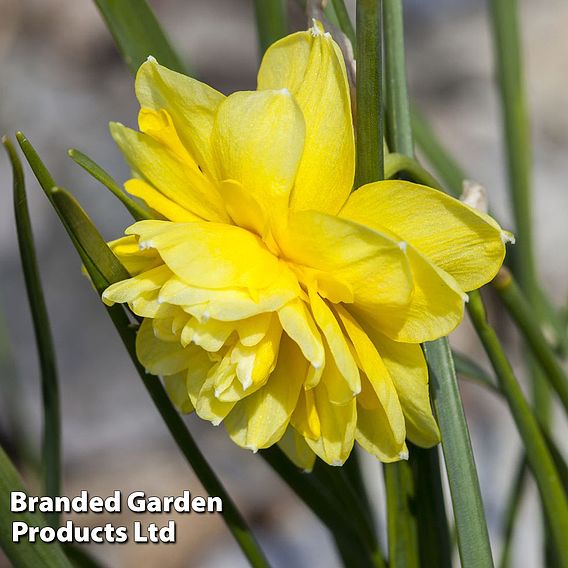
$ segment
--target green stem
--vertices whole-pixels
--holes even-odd
[[[356,137],[357,149],[355,187],[357,188],[367,183],[384,179],[383,140],[382,99],[381,93],[382,13],[382,0],[357,0],[356,9],[357,31],[356,53],[357,67],[357,87],[356,92],[357,114],[357,132]]]
[[[464,568],[475,567],[493,567],[493,562],[474,457],[448,340],[444,339],[423,344],[430,372],[430,384],[434,408],[442,435],[442,446],[452,501],[461,562]]]
[[[412,468],[408,462],[398,463],[384,464],[383,469],[384,473],[387,511],[387,528],[389,559],[389,566],[393,568],[418,568],[420,561],[418,546],[418,533],[417,520],[413,508],[413,504],[416,498]]]
[[[541,330],[540,325],[527,299],[507,269],[503,268],[498,276],[494,281],[494,287],[503,301],[508,311],[521,331],[531,351],[544,371],[548,380],[558,395],[566,411],[568,412],[568,378]]]
[[[420,565],[425,567],[452,568],[452,548],[450,532],[446,514],[441,475],[438,448],[425,449],[410,445],[409,450],[412,456],[411,464],[414,474],[416,499],[415,504],[418,525],[418,540],[420,555]]]
[[[270,45],[287,34],[287,24],[286,3],[282,0],[254,0],[255,15],[257,24],[259,47],[261,57]]]
[[[386,118],[388,134],[388,144],[392,150],[409,157],[414,157],[414,150],[407,87],[403,21],[402,0],[384,0],[385,65],[385,82]]]
[[[47,495],[53,498],[61,494],[61,425],[58,377],[55,354],[48,315],[40,277],[26,195],[24,175],[21,163],[13,146],[8,139],[4,137],[3,142],[9,156],[13,171],[13,195],[17,234],[28,299],[30,306],[40,363],[42,395],[44,416],[42,454],[44,485],[44,489]],[[52,513],[47,516],[50,525],[56,528],[59,524],[59,514]]]
[[[528,462],[537,483],[546,515],[551,521],[552,536],[564,566],[568,566],[568,549],[565,545],[565,539],[568,532],[568,503],[557,471],[539,424],[525,398],[494,330],[487,321],[485,309],[480,292],[470,292],[469,297],[468,310],[470,317],[494,368],[500,387],[507,401],[524,444]]]

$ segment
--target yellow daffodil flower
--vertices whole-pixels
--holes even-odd
[[[430,407],[427,370],[420,344],[449,334],[462,320],[466,293],[493,279],[505,256],[504,233],[493,219],[431,188],[402,181],[384,181],[368,184],[353,192],[355,149],[349,90],[343,57],[333,39],[317,23],[311,30],[290,35],[269,48],[260,66],[257,91],[236,92],[226,97],[209,86],[159,65],[152,57],[140,67],[136,80],[136,94],[141,106],[138,132],[114,123],[110,131],[134,172],[125,189],[145,202],[155,218],[133,224],[110,246],[133,277],[110,286],[102,295],[106,304],[125,303],[143,320],[137,335],[137,357],[149,372],[163,376],[171,398],[183,412],[194,412],[214,424],[222,423],[236,444],[254,451],[278,443],[299,466],[310,469],[316,456],[335,466],[344,463],[356,442],[385,463],[407,457],[406,439],[425,448],[439,443],[439,432]]]

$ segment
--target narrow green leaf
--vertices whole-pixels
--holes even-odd
[[[42,452],[43,483],[46,495],[53,497],[60,495],[61,489],[61,425],[58,378],[55,354],[48,315],[41,283],[27,201],[23,169],[15,149],[8,139],[4,137],[3,142],[11,162],[13,173],[13,198],[17,235],[27,294],[31,312],[40,365],[43,409],[44,414]],[[57,527],[59,523],[59,514],[53,513],[47,517],[52,526]]]
[[[515,322],[523,334],[529,348],[545,373],[546,377],[557,394],[565,409],[568,413],[568,378],[548,342],[542,333],[540,323],[532,308],[532,306],[519,287],[512,278],[508,270],[502,269],[499,277],[495,279],[494,286]]]
[[[94,0],[94,1],[115,41],[119,50],[131,72],[135,74],[141,64],[150,56],[155,57],[159,63],[173,70],[180,72],[186,72],[185,66],[171,46],[159,23],[146,0]]]
[[[13,542],[12,536],[13,530],[13,523],[22,522],[34,527],[47,527],[44,518],[38,513],[12,513],[10,509],[11,492],[18,491],[27,493],[17,472],[4,450],[0,446],[0,546],[15,568],[73,568],[57,542],[45,543],[39,540],[31,544],[24,536],[20,542]]]
[[[549,525],[558,555],[562,560],[564,566],[568,566],[568,549],[565,545],[565,539],[568,532],[568,502],[559,475],[552,458],[541,428],[546,432],[547,422],[539,424],[542,417],[533,413],[523,394],[494,329],[489,325],[480,292],[472,292],[467,306],[469,315],[489,357],[499,382],[499,386],[507,401],[524,445],[528,463],[532,471],[540,493],[545,514],[550,521]]]
[[[201,482],[210,495],[219,496],[223,502],[223,518],[252,566],[265,568],[269,565],[257,544],[248,526],[232,500],[203,456],[182,419],[173,406],[159,378],[147,373],[137,360],[135,348],[136,332],[122,306],[116,305],[107,310],[146,388],[176,443]],[[92,222],[73,196],[64,190],[52,186],[49,190],[44,189],[75,246],[96,289],[100,293],[110,284],[128,278],[129,274],[110,250]],[[40,182],[53,182],[47,171],[31,145],[22,135],[28,155],[32,158],[31,167]]]
[[[410,463],[414,474],[416,499],[414,503],[418,529],[418,540],[420,556],[420,567],[452,568],[452,549],[451,538],[445,508],[445,500],[442,485],[438,448],[425,449],[410,445],[409,450],[413,457]]]
[[[65,227],[79,245],[83,253],[97,269],[101,275],[109,284],[130,278],[130,274],[120,263],[78,202],[70,193],[63,189],[55,187],[51,193],[53,203],[58,214],[64,223]]]
[[[270,45],[287,34],[287,21],[286,4],[284,0],[254,0],[254,5],[258,36],[260,55],[261,53],[261,57]]]
[[[477,473],[470,439],[448,341],[447,338],[424,344],[430,372],[430,385],[434,407],[442,436],[442,446],[447,473],[455,519],[461,563],[464,568],[475,567],[493,567],[493,562]]]
[[[143,220],[152,218],[148,211],[131,198],[124,192],[107,172],[90,158],[78,150],[71,148],[68,152],[69,156],[80,166],[92,176],[110,190],[112,194],[119,199],[131,214],[135,220]]]
[[[412,469],[408,462],[398,462],[396,463],[384,464],[384,473],[387,504],[387,528],[389,559],[389,566],[393,568],[418,568],[420,564],[418,537],[418,529],[413,504],[415,500],[415,490]]]

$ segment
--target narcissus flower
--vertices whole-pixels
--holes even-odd
[[[349,91],[342,54],[332,38],[317,24],[309,31],[292,34],[271,46],[260,65],[257,90],[224,95],[202,83],[161,66],[151,58],[141,66],[136,79],[136,94],[141,106],[138,132],[114,123],[110,131],[134,172],[125,189],[145,202],[155,219],[134,223],[111,247],[133,277],[108,287],[102,298],[108,303],[124,303],[143,320],[137,335],[137,358],[152,373],[163,376],[170,396],[180,409],[224,427],[236,444],[255,451],[279,443],[299,465],[308,469],[317,455],[330,464],[343,464],[356,442],[385,463],[407,457],[406,439],[426,448],[439,442],[439,432],[430,407],[427,370],[420,343],[448,335],[461,321],[467,293],[494,278],[505,256],[504,233],[493,219],[431,188],[402,181],[371,182],[353,193],[355,150]]]

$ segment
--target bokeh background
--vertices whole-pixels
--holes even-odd
[[[91,494],[108,495],[115,489],[167,496],[189,488],[196,495],[204,492],[173,444],[121,346],[104,310],[81,272],[78,257],[31,173],[27,170],[28,192],[37,248],[58,357],[63,411],[64,489],[71,496],[86,488]],[[0,134],[24,130],[60,184],[72,190],[109,240],[131,221],[117,201],[67,157],[67,148],[78,147],[106,168],[119,181],[126,179],[128,172],[107,131],[109,119],[135,126],[137,109],[132,80],[93,4],[88,0],[0,0]],[[407,60],[411,93],[442,138],[475,179],[487,186],[491,206],[506,223],[511,222],[505,189],[504,165],[486,5],[482,0],[410,0],[406,2]],[[565,301],[568,276],[566,216],[568,209],[568,77],[566,73],[568,5],[564,0],[549,0],[545,3],[521,2],[529,101],[532,117],[535,166],[534,213],[537,259],[544,286],[558,305]],[[23,466],[30,484],[34,488],[33,459],[38,453],[42,419],[37,358],[17,246],[11,202],[11,174],[6,157],[0,154],[0,437]],[[205,453],[252,524],[275,567],[335,567],[334,549],[325,531],[260,458],[231,445],[223,431],[191,417],[187,421]],[[258,54],[251,0],[157,0],[150,2],[178,48],[198,77],[224,92],[254,88]],[[505,498],[519,453],[519,441],[509,415],[502,403],[476,385],[463,384],[462,388],[494,549],[500,551],[499,537]],[[174,515],[178,529],[177,545],[90,545],[89,550],[109,566],[237,567],[246,565],[219,516]],[[516,535],[514,566],[541,567],[538,504],[531,484]],[[453,344],[486,366],[485,358],[466,321],[452,337]],[[506,317],[494,306],[494,320],[507,343],[510,355],[518,362],[521,349]],[[364,459],[365,473],[379,509],[383,507],[381,469],[373,459]],[[88,514],[75,519],[80,524],[131,524],[135,516],[126,513],[120,519]],[[305,28],[305,18],[295,0],[290,0],[291,27]],[[558,415],[559,440],[566,442],[566,426]]]

